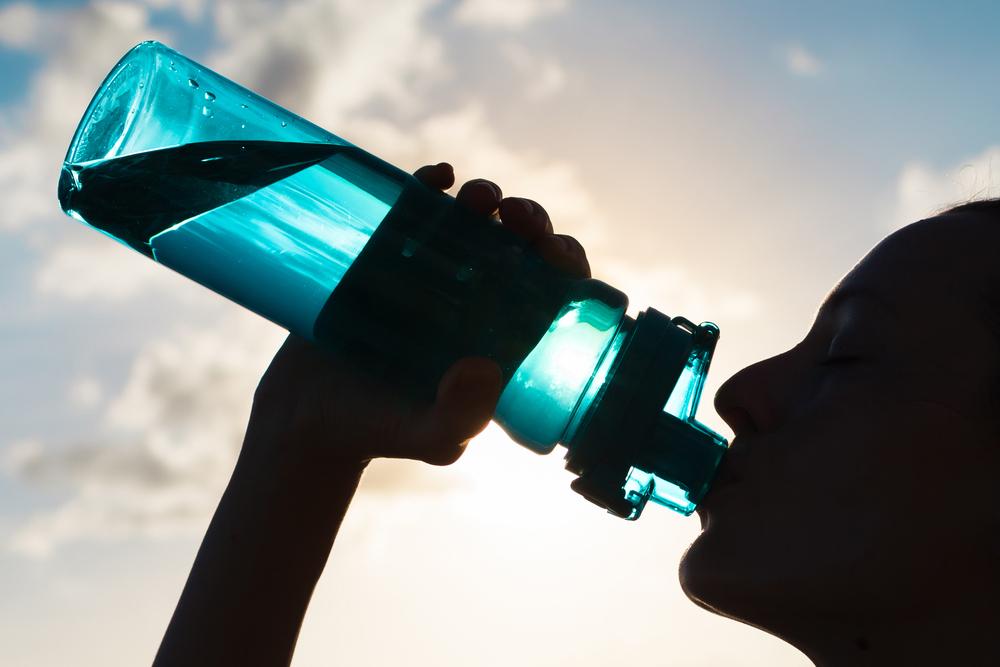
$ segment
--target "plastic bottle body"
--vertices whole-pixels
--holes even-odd
[[[158,44],[146,43],[133,50],[113,71],[94,100],[67,158],[60,195],[68,212],[153,259],[308,339],[346,345],[369,366],[377,362],[427,399],[445,365],[465,354],[480,354],[504,360],[509,381],[497,411],[497,419],[515,439],[539,452],[549,452],[560,440],[623,315],[624,303],[608,304],[592,294],[572,300],[571,279],[546,269],[516,237],[494,224],[458,210],[450,197],[428,191],[407,173],[286,112]],[[333,306],[333,296],[349,272],[353,278],[343,291],[357,295],[354,301],[376,305],[379,313]],[[491,244],[493,257],[476,262],[476,254]],[[517,337],[523,341],[509,352],[499,350]],[[394,309],[405,317],[385,318]]]
[[[652,427],[694,344],[694,331],[650,315],[641,327],[625,315],[626,295],[600,281],[571,278],[544,262],[521,239],[493,220],[467,212],[446,194],[426,188],[413,177],[157,43],[146,42],[127,53],[100,87],[72,141],[60,179],[60,200],[66,213],[298,334],[334,349],[416,401],[432,401],[439,378],[456,359],[473,355],[490,357],[500,365],[506,382],[494,418],[518,442],[541,454],[561,443],[570,449],[568,466],[588,482],[584,495],[621,516],[635,518],[649,498],[688,514],[705,491],[726,443],[708,430],[711,456],[682,454],[687,463],[642,454],[659,441],[611,452],[617,420],[642,423],[632,439],[653,438]],[[676,337],[661,379],[635,378],[632,369],[657,348],[642,341],[665,340]],[[697,430],[693,418],[696,394],[685,417],[675,417],[678,442]],[[642,418],[625,417],[619,408],[633,401],[621,392],[644,396]],[[701,386],[714,338],[701,364],[686,382]],[[662,498],[656,494],[657,480],[679,489]]]

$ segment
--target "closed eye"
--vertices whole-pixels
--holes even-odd
[[[840,356],[831,356],[823,360],[819,365],[826,367],[830,367],[847,365],[863,361],[863,357],[855,356],[844,355]]]

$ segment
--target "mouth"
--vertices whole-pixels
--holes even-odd
[[[731,445],[729,451],[724,458],[709,491],[696,510],[703,522],[703,529],[707,524],[708,516],[719,506],[719,498],[729,495],[743,482],[744,471],[745,447],[734,441]]]

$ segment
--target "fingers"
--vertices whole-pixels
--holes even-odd
[[[589,263],[583,246],[572,236],[554,234],[552,222],[546,210],[534,200],[516,197],[503,197],[500,187],[487,179],[474,179],[463,184],[455,198],[471,211],[487,216],[497,216],[504,225],[532,244],[535,249],[545,260],[573,276],[589,279],[591,273]],[[454,172],[450,164],[442,163],[434,166],[422,167],[414,174],[427,185],[447,190],[454,182]]]
[[[414,174],[415,177],[428,187],[442,190],[446,190],[452,187],[455,181],[455,174],[452,166],[444,161],[435,165],[426,165],[418,169]]]
[[[503,224],[523,238],[532,242],[544,235],[550,235],[554,232],[548,213],[535,201],[528,199],[516,197],[507,197],[501,201],[499,207],[500,217]]]
[[[516,233],[531,242],[534,248],[545,260],[573,276],[587,278],[591,276],[589,263],[582,245],[572,236],[553,233],[553,227],[549,216],[543,207],[533,200],[513,197],[509,197],[501,200],[499,212],[502,223]]]
[[[581,278],[591,278],[591,271],[588,258],[581,243],[571,236],[562,234],[550,234],[539,238],[534,242],[533,246],[540,256],[551,264],[573,276]]]
[[[500,368],[494,361],[481,357],[471,357],[457,361],[446,373],[439,384],[435,403],[415,416],[414,423],[405,428],[409,435],[406,447],[422,460],[435,465],[448,465],[458,459],[464,451],[467,442],[486,427],[495,409],[502,387],[502,376]]]
[[[467,182],[462,186],[456,196],[456,200],[468,209],[486,216],[491,216],[497,213],[502,199],[501,189],[496,184],[484,179],[476,179]]]

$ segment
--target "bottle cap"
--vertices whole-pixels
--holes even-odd
[[[689,516],[707,492],[728,445],[724,438],[698,422],[694,417],[719,333],[718,327],[710,323],[696,325],[681,317],[670,318],[650,307],[635,319],[626,318],[622,325],[626,339],[595,400],[568,443],[567,468],[580,476],[571,485],[575,491],[617,516],[633,520],[638,518],[649,499]]]

